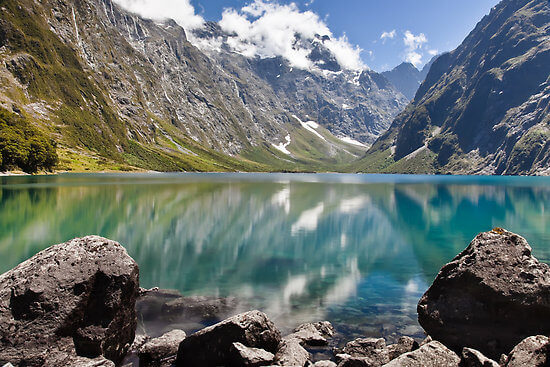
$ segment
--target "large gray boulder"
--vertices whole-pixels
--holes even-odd
[[[448,367],[459,367],[460,361],[461,361],[458,355],[437,341],[433,341],[426,344],[414,351],[403,354],[383,366],[386,367],[439,367],[443,366]]]
[[[495,229],[489,232],[479,234],[462,253],[441,269],[434,282],[418,303],[419,322],[429,335],[455,350],[461,351],[464,346],[474,348],[495,360],[503,353],[507,353],[522,340],[531,335],[548,335],[550,331],[550,269],[548,265],[541,263],[531,255],[531,248],[525,239],[518,235],[502,229]]]
[[[189,336],[180,343],[178,351],[176,366],[192,367],[197,366],[216,366],[221,365],[230,366],[233,362],[233,343],[240,343],[248,347],[263,349],[274,354],[281,340],[280,332],[264,313],[257,311],[250,311],[232,317],[212,326],[203,329]]]
[[[525,339],[516,346],[509,355],[505,365],[507,367],[519,367],[523,366],[536,367],[550,366],[550,339],[546,336],[538,335],[536,336],[532,336]]]
[[[139,286],[139,271],[137,265],[120,244],[97,236],[92,236],[73,240],[48,248],[0,276],[0,365],[9,362],[15,365],[36,366],[67,366],[66,362],[56,362],[76,355],[89,358],[104,357],[117,363],[121,361],[133,340],[136,326],[136,316],[134,308]]]

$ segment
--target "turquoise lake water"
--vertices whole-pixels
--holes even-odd
[[[500,226],[526,237],[540,261],[550,262],[550,179],[534,177],[409,176],[395,175],[293,174],[67,174],[58,176],[0,177],[0,272],[6,271],[49,245],[90,234],[98,234],[122,243],[139,264],[142,286],[176,289],[187,295],[233,296],[266,312],[284,330],[306,321],[330,320],[345,335],[395,336],[400,335],[423,336],[416,320],[416,303],[443,265],[464,249],[477,233]]]

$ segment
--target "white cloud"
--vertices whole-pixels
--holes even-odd
[[[434,56],[435,56],[440,52],[436,49],[430,49],[432,50],[428,50],[428,54],[433,57]]]
[[[124,8],[145,18],[156,20],[174,19],[181,27],[187,30],[198,28],[204,24],[204,19],[199,15],[195,14],[195,10],[189,0],[113,0],[118,4]]]
[[[410,31],[408,30],[404,32],[403,42],[406,47],[405,61],[412,63],[415,67],[419,67],[422,63],[422,58],[423,56],[422,49],[428,40],[424,33],[422,33],[415,35]]]
[[[311,11],[300,11],[295,3],[284,5],[274,2],[269,2],[262,0],[257,0],[238,10],[231,8],[225,9],[219,23],[222,29],[231,35],[228,39],[228,45],[235,51],[249,57],[259,56],[263,58],[279,56],[284,57],[294,67],[305,69],[310,69],[314,65],[308,57],[313,47],[311,41],[318,36],[326,36],[330,38],[323,41],[324,46],[331,51],[342,68],[355,70],[365,68],[360,56],[362,50],[357,46],[352,46],[346,36],[334,37],[326,23],[315,13]]]
[[[409,49],[409,50],[413,51],[422,47],[424,44],[428,42],[427,37],[423,34],[425,33],[420,33],[419,35],[415,35],[411,32],[408,29],[404,34],[403,42]]]
[[[396,35],[396,31],[395,29],[389,32],[385,31],[381,34],[380,38],[384,44],[388,39],[394,39]]]
[[[418,53],[413,51],[414,52],[408,52],[406,55],[406,61],[412,64],[416,67],[420,67],[418,66],[422,64],[422,55]]]

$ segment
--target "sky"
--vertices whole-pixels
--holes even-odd
[[[388,70],[407,60],[420,68],[436,54],[452,50],[457,47],[483,16],[489,13],[490,9],[497,4],[498,0],[302,0],[289,1],[285,0],[114,0],[121,5],[143,16],[155,19],[171,17],[187,30],[199,27],[206,21],[219,21],[223,29],[237,35],[230,41],[234,50],[248,56],[258,56],[262,57],[283,56],[295,67],[309,68],[306,49],[297,49],[294,44],[293,34],[297,33],[309,37],[315,34],[329,35],[331,39],[327,46],[345,69],[357,69],[365,66],[377,71]],[[214,49],[216,44],[212,43],[206,46]]]

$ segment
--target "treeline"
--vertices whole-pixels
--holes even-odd
[[[54,141],[44,136],[37,128],[33,126],[25,119],[0,107],[0,171],[5,171],[18,168],[28,173],[35,173],[41,170],[52,170],[59,160],[56,151],[56,145]]]

